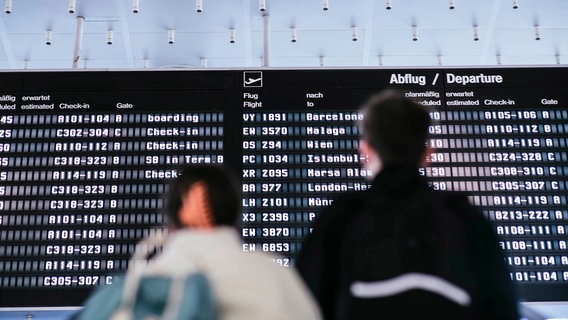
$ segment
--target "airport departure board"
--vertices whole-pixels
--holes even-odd
[[[111,283],[115,276],[124,273],[136,243],[149,232],[164,232],[164,193],[181,164],[216,163],[230,166],[241,180],[243,251],[261,251],[276,254],[275,263],[290,268],[322,206],[328,205],[341,193],[368,189],[370,174],[359,165],[364,159],[358,154],[358,108],[370,95],[388,88],[397,90],[427,106],[433,121],[428,142],[436,151],[428,158],[429,166],[419,169],[434,189],[465,191],[486,218],[492,221],[521,296],[528,301],[568,301],[568,255],[566,229],[568,225],[568,156],[568,68],[379,69],[151,71],[4,72],[0,78],[0,283],[0,307],[27,306],[78,306],[94,287]]]

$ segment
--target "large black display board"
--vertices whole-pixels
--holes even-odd
[[[328,205],[338,193],[368,188],[368,173],[361,169],[358,148],[357,109],[368,96],[386,88],[398,89],[430,108],[432,120],[430,144],[437,149],[422,170],[434,189],[466,191],[485,216],[492,221],[522,296],[528,300],[568,300],[567,202],[568,72],[566,68],[474,69],[252,70],[92,72],[26,72],[2,73],[0,83],[0,306],[78,306],[94,285],[103,285],[124,271],[136,241],[165,222],[161,210],[168,180],[177,175],[176,167],[186,163],[223,163],[232,167],[242,180],[243,202],[242,227],[243,251],[270,251],[281,256],[274,262],[290,267],[321,206]]]

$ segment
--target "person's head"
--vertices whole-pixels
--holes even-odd
[[[371,97],[361,108],[363,119],[360,124],[362,132],[360,148],[362,153],[369,156],[369,163],[365,166],[376,174],[385,166],[398,165],[406,165],[419,166],[423,160],[425,154],[430,122],[429,112],[419,103],[404,97],[400,93],[393,91],[385,91]]]
[[[240,197],[234,176],[226,168],[216,165],[192,165],[181,168],[178,176],[172,183],[168,192],[166,211],[169,221],[174,228],[212,228],[218,226],[233,226],[240,213]]]

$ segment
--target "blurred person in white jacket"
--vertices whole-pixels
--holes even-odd
[[[321,319],[320,312],[313,298],[293,268],[282,267],[271,260],[277,257],[265,253],[257,252],[243,252],[242,242],[235,226],[241,212],[241,197],[235,180],[225,167],[210,165],[196,165],[184,167],[169,189],[167,204],[167,214],[171,228],[170,236],[161,253],[153,260],[151,268],[156,270],[183,271],[198,270],[204,272],[211,284],[218,306],[220,319]]]

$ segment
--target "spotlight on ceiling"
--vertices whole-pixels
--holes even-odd
[[[6,0],[5,7],[5,12],[6,14],[10,14],[12,11],[12,0]]]
[[[75,0],[69,0],[68,11],[70,13],[74,13],[75,11],[75,4],[76,6]]]
[[[297,43],[297,31],[296,27],[291,27],[291,42],[295,43],[296,41]]]
[[[473,39],[474,41],[478,41],[479,39],[479,30],[477,26],[473,26]]]
[[[169,29],[168,32],[168,43],[170,44],[174,44],[175,38],[175,33],[174,29]]]
[[[231,43],[235,43],[235,39],[236,33],[235,35],[235,30],[234,28],[230,28],[229,31],[229,42]]]
[[[113,43],[113,30],[108,30],[107,33],[107,43],[108,45],[112,45]]]
[[[47,45],[51,45],[52,43],[52,32],[51,30],[47,30],[46,33],[45,44]]]

